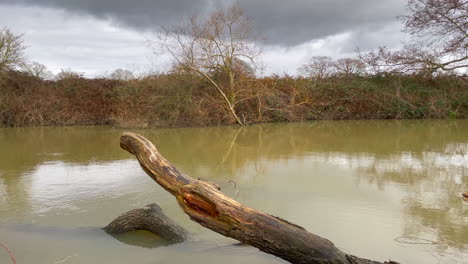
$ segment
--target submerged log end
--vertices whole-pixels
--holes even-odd
[[[161,237],[170,242],[176,243],[185,241],[191,236],[189,232],[174,222],[164,214],[161,208],[157,204],[153,203],[140,208],[129,211],[119,216],[106,226],[103,229],[110,234],[116,234],[138,230],[145,230],[153,233]]]

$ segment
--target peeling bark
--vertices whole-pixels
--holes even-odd
[[[232,238],[293,263],[316,264],[377,264],[382,263],[353,256],[345,253],[339,249],[330,241],[307,231],[302,227],[275,216],[270,215],[245,206],[222,193],[217,185],[203,180],[196,180],[184,174],[162,157],[154,145],[149,141],[140,135],[131,133],[124,133],[120,140],[120,146],[136,156],[143,170],[162,187],[175,196],[181,208],[194,221],[218,233]],[[391,261],[383,263],[397,263]]]

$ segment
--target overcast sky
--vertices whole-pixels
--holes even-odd
[[[30,59],[44,64],[55,73],[63,69],[85,72],[87,76],[105,75],[117,68],[125,68],[136,71],[142,71],[150,69],[164,71],[167,65],[155,59],[151,51],[145,44],[145,40],[161,26],[175,23],[195,13],[203,14],[218,7],[231,5],[233,1],[227,0],[51,0],[0,0],[0,27],[6,26],[16,33],[24,33],[24,40],[29,47],[26,53]],[[354,50],[358,47],[363,50],[384,45],[390,48],[397,48],[405,37],[401,24],[396,20],[396,16],[404,14],[406,0],[240,0],[240,5],[251,18],[255,28],[265,36],[265,40],[261,43],[266,73],[281,73],[295,74],[297,68],[312,56],[330,56],[336,58],[354,56]]]

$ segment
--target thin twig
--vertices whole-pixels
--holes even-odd
[[[59,264],[64,262],[68,260],[68,259],[73,257],[77,255],[75,254],[76,255],[71,256],[73,255],[67,256],[56,262],[55,263],[55,264]]]
[[[231,183],[235,189],[236,190],[234,195],[235,199],[236,197],[237,199],[240,192],[240,190],[237,186],[236,182],[232,180],[227,180],[229,181],[226,183]]]
[[[16,264],[16,260],[12,252],[8,246],[4,244],[1,244],[0,242],[0,246],[1,246],[6,249],[7,253],[8,252],[11,259],[14,264]]]
[[[394,241],[404,244],[433,244],[431,245],[439,244],[438,242],[422,238],[415,237],[411,236],[407,236],[403,237],[399,237],[394,239]],[[422,242],[410,242],[409,240],[420,241]],[[406,240],[407,238],[408,240]]]

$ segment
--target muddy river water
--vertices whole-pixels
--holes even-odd
[[[468,203],[459,198],[461,193],[468,190],[468,120],[411,120],[407,121],[324,121],[296,123],[263,124],[244,127],[230,126],[224,127],[128,130],[105,127],[68,127],[0,128],[0,242],[10,248],[19,264],[34,263],[192,263],[287,263],[253,248],[230,246],[234,241],[195,224],[179,209],[175,199],[149,178],[140,168],[134,157],[119,148],[119,136],[124,130],[139,133],[153,141],[163,155],[181,170],[194,178],[201,177],[218,183],[228,195],[249,206],[286,219],[303,226],[311,232],[329,239],[342,250],[359,256],[383,261],[390,259],[405,263],[468,263]],[[196,240],[170,246],[157,237],[145,232],[134,232],[114,237],[106,234],[99,229],[121,213],[153,202],[158,203],[171,218],[195,234]],[[0,247],[0,264],[11,263],[7,252]]]

